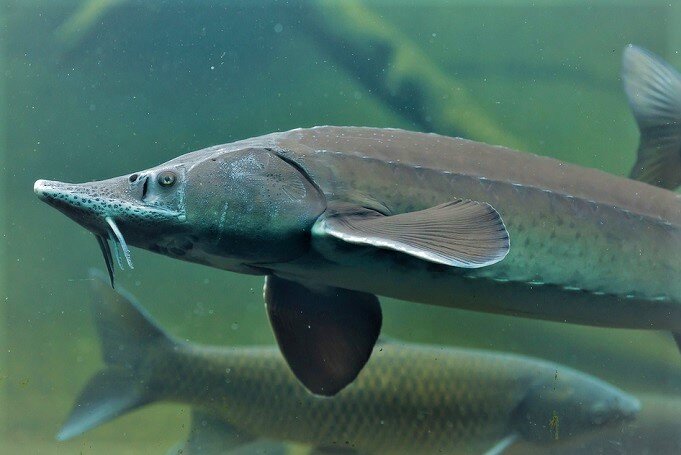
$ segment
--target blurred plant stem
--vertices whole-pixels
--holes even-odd
[[[506,146],[523,149],[523,143],[500,125],[480,106],[461,83],[444,72],[413,43],[389,23],[357,1],[322,0],[317,2],[306,2],[298,18],[302,26],[335,60],[356,77],[367,90],[377,96],[392,108],[424,130],[452,136],[460,136]]]
[[[127,1],[128,0],[86,0],[80,5],[72,15],[55,30],[55,38],[62,44],[62,53],[68,53],[77,47],[92,31],[97,24],[112,8]]]
[[[358,1],[321,0],[301,3],[302,9],[287,7],[286,10],[295,14],[303,29],[368,90],[391,108],[423,130],[453,136],[458,136],[521,149],[526,148],[522,142],[492,118],[467,90],[463,84],[447,74],[396,28]],[[70,53],[82,43],[107,13],[128,0],[88,0],[82,4],[64,23],[55,30],[55,37],[62,43],[62,54]]]

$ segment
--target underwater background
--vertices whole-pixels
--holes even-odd
[[[88,267],[103,267],[101,255],[91,234],[40,202],[31,191],[37,178],[76,182],[108,178],[151,166],[196,149],[276,131],[327,124],[390,127],[436,132],[507,146],[626,176],[634,160],[639,136],[620,83],[620,54],[627,43],[642,45],[681,68],[681,2],[599,0],[364,2],[160,1],[89,0],[75,1],[2,0],[0,12],[0,136],[0,220],[3,224],[0,251],[0,453],[163,453],[187,435],[189,407],[166,404],[150,406],[64,443],[53,439],[81,387],[101,365],[99,346],[89,311]],[[383,300],[384,333],[405,340],[524,353],[578,368],[634,393],[677,397],[681,391],[681,359],[667,333],[587,328]],[[135,269],[117,273],[118,283],[132,292],[168,331],[182,339],[225,346],[274,343],[262,302],[262,280],[178,261],[134,249]]]

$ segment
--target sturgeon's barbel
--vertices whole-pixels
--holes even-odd
[[[65,440],[131,410],[156,401],[172,401],[192,405],[193,423],[188,444],[180,453],[220,454],[258,438],[305,443],[321,449],[343,449],[343,453],[380,454],[396,453],[425,454],[500,453],[515,442],[531,442],[545,448],[558,446],[571,439],[614,428],[635,418],[639,410],[639,400],[598,379],[564,366],[519,355],[385,341],[376,347],[373,357],[354,383],[331,398],[313,396],[294,378],[275,347],[210,347],[179,341],[160,328],[126,291],[109,289],[103,275],[95,275],[93,313],[107,366],[94,375],[82,391],[58,437]]]
[[[625,86],[642,132],[639,159],[632,174],[649,184],[547,158],[462,139],[391,129],[328,126],[276,133],[195,151],[150,169],[104,181],[79,184],[37,181],[36,194],[97,235],[113,282],[113,256],[107,239],[120,244],[130,265],[129,244],[177,258],[237,272],[267,275],[265,293],[269,316],[280,348],[297,377],[314,393],[332,395],[352,381],[367,360],[380,331],[381,313],[377,295],[436,305],[599,326],[681,331],[681,198],[671,190],[681,182],[681,77],[664,63],[636,47],[625,50]]]

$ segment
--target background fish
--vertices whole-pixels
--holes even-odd
[[[681,419],[681,399],[677,396],[665,396],[657,394],[648,394],[639,396],[641,403],[641,411],[634,420],[619,427],[615,426],[603,431],[574,438],[559,446],[539,448],[528,444],[520,443],[508,449],[507,455],[531,455],[538,454],[559,455],[584,454],[619,455],[645,455],[676,454],[681,453],[681,435],[679,431],[679,423]]]
[[[58,437],[67,439],[138,407],[157,401],[177,401],[191,404],[194,408],[192,436],[194,445],[213,435],[231,433],[231,438],[223,437],[224,449],[260,438],[295,441],[323,448],[345,448],[367,453],[449,453],[456,451],[479,453],[492,447],[499,451],[519,440],[548,444],[612,426],[634,418],[639,408],[638,400],[598,379],[560,365],[515,355],[386,341],[378,344],[371,362],[354,383],[331,399],[312,395],[296,381],[276,349],[271,347],[221,348],[196,345],[177,340],[162,331],[125,290],[116,293],[105,284],[105,278],[97,273],[93,311],[107,367],[94,376],[82,392]],[[555,433],[555,418],[560,420],[560,435]]]

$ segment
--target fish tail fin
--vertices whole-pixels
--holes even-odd
[[[622,76],[627,97],[640,131],[640,141],[637,160],[630,173],[630,177],[653,185],[672,190],[681,185],[681,74],[659,57],[644,49],[630,44],[624,49]]]
[[[154,365],[150,360],[157,359],[165,352],[172,352],[176,344],[152,319],[136,301],[134,297],[121,289],[115,291],[107,285],[108,277],[101,272],[94,270],[89,273],[93,280],[92,311],[101,346],[105,367],[93,376],[80,393],[67,420],[57,435],[57,440],[67,440],[124,414],[160,398],[158,391],[152,387]]]

